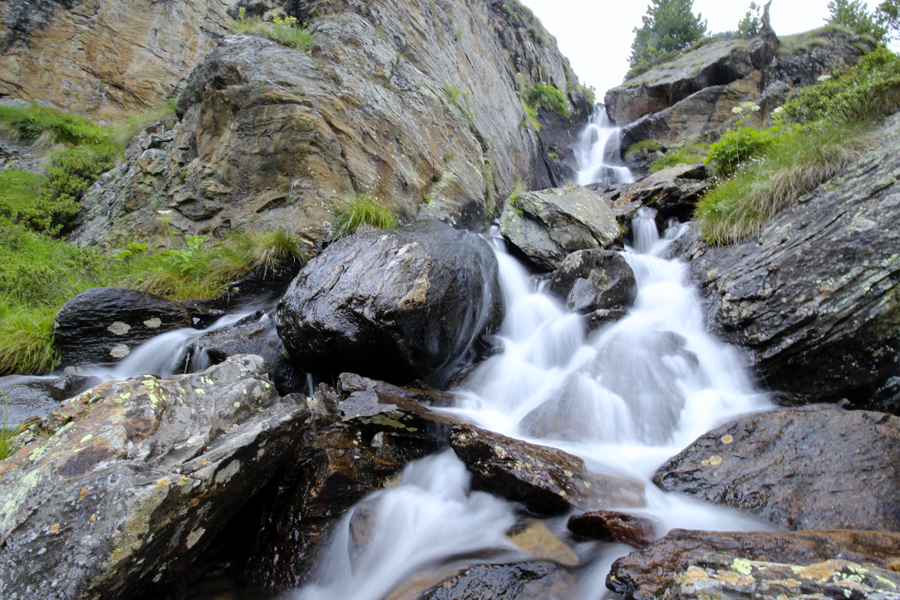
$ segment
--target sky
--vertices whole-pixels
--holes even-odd
[[[650,0],[521,0],[541,21],[546,29],[555,36],[562,53],[568,57],[574,71],[583,82],[596,88],[598,101],[601,101],[606,90],[621,83],[627,70],[634,27],[641,26],[641,18],[646,12]],[[789,35],[817,28],[825,24],[828,0],[773,0],[770,12],[772,27],[778,35]],[[750,0],[694,0],[694,11],[707,20],[709,33],[735,30],[749,7]]]

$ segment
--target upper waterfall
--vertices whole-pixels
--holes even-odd
[[[606,186],[618,183],[632,183],[634,179],[628,167],[623,164],[620,157],[621,130],[611,122],[603,105],[598,104],[594,108],[590,121],[580,135],[577,142],[573,148],[577,163],[576,176],[578,185],[600,184]]]

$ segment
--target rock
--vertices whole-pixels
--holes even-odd
[[[731,343],[748,349],[756,372],[763,385],[772,390],[793,394],[799,402],[837,402],[856,408],[900,414],[900,303],[896,283],[900,278],[900,231],[884,225],[900,215],[900,187],[895,180],[900,146],[900,115],[891,116],[877,133],[878,143],[832,178],[763,225],[758,234],[733,245],[706,249],[698,244],[690,249],[692,274],[709,304],[709,330]]]
[[[758,517],[789,529],[854,529],[900,531],[900,418],[880,413],[842,410],[829,404],[760,413],[740,418],[708,433],[660,467],[654,481],[661,489],[749,511]]]
[[[846,598],[894,598],[900,581],[896,568],[900,534],[866,531],[750,532],[718,532],[688,531],[676,529],[657,542],[617,560],[607,578],[607,587],[629,600],[649,600],[653,598],[691,599],[708,598]]]
[[[151,377],[105,383],[67,402],[42,423],[53,435],[30,444],[0,464],[0,593],[6,599],[44,598],[54,600],[99,597],[114,599],[135,597],[179,578],[243,503],[267,482],[285,459],[292,444],[311,419],[307,408],[283,402],[264,376],[260,357],[240,356],[199,374],[181,375],[164,380]]]
[[[191,327],[192,321],[189,311],[179,303],[146,293],[130,289],[101,287],[87,290],[70,299],[58,312],[54,325],[54,345],[60,354],[62,366],[72,365],[114,363],[125,357],[139,345],[160,334],[177,329]]]
[[[607,203],[595,193],[586,188],[576,186],[544,190],[536,192],[522,192],[509,198],[503,212],[500,223],[500,232],[539,267],[548,271],[555,269],[568,254],[580,250],[607,247],[619,236],[619,229],[614,216]]]
[[[0,22],[0,95],[32,100],[37,99],[50,102],[62,109],[104,120],[117,121],[160,104],[178,93],[183,86],[185,77],[215,45],[233,20],[225,13],[230,3],[224,0],[204,0],[188,3],[159,3],[152,0],[141,0],[124,4],[116,0],[96,0],[86,5],[82,2],[58,2],[51,0],[13,0],[5,4]]]
[[[459,573],[418,596],[418,600],[535,600],[551,598],[559,600],[570,600],[576,597],[576,578],[554,563],[542,562],[528,562],[503,565],[477,565],[469,567]]]
[[[439,383],[450,378],[459,361],[471,348],[475,338],[500,321],[500,299],[496,259],[486,241],[468,232],[455,230],[439,222],[425,222],[397,230],[365,232],[337,241],[301,271],[278,307],[278,332],[292,360],[306,369],[329,373],[351,371],[397,383],[428,377]]]
[[[351,196],[372,193],[406,221],[438,219],[467,227],[481,226],[496,209],[496,198],[506,196],[524,175],[526,187],[546,187],[560,178],[559,161],[550,158],[555,141],[544,143],[523,110],[516,74],[526,88],[538,82],[554,84],[572,104],[572,120],[563,120],[567,130],[588,119],[587,108],[574,75],[551,37],[525,7],[488,2],[470,4],[454,0],[437,4],[425,0],[373,3],[298,2],[278,0],[270,11],[295,16],[315,36],[308,53],[260,37],[244,35],[227,36],[190,74],[175,110],[180,120],[176,136],[161,156],[154,153],[123,166],[118,177],[103,181],[84,197],[85,218],[72,237],[80,244],[96,244],[115,230],[160,237],[157,210],[171,210],[171,227],[187,234],[220,236],[230,231],[290,227],[293,233],[303,233],[319,247],[333,235],[334,208]],[[163,166],[159,174],[148,173],[139,160]],[[556,127],[542,115],[549,129]],[[249,12],[259,3],[246,4]]]
[[[643,486],[640,482],[622,477],[595,473],[587,470],[580,458],[550,447],[536,445],[468,425],[453,425],[450,434],[450,445],[473,474],[474,480],[484,489],[502,498],[523,504],[529,511],[539,514],[561,514],[573,507],[588,510],[619,507],[640,507],[645,505]]]
[[[647,546],[657,538],[658,532],[662,530],[661,524],[650,518],[616,511],[593,511],[569,517],[567,524],[568,529],[577,535],[586,538],[609,542],[616,542],[625,543],[639,548]]]
[[[11,429],[32,418],[43,418],[59,407],[59,403],[101,383],[100,378],[83,376],[75,374],[69,374],[59,377],[32,377],[15,375],[0,378],[0,388],[4,401],[4,427]]]
[[[328,529],[348,510],[368,494],[385,486],[411,461],[446,447],[447,433],[451,420],[403,398],[372,391],[338,392],[337,410],[332,425],[307,432],[298,445],[298,453],[263,493],[261,527],[257,541],[248,556],[247,580],[255,587],[272,591],[290,589],[307,581],[313,558],[327,540]],[[356,521],[352,553],[356,556],[367,541],[367,509],[363,508]],[[359,381],[357,376],[344,374],[342,380]]]
[[[559,565],[570,567],[578,566],[580,560],[570,547],[549,530],[546,524],[542,521],[530,521],[516,525],[507,532],[507,536],[512,543],[522,550],[527,552],[538,559],[551,561]]]
[[[661,231],[668,219],[675,218],[682,222],[689,221],[699,198],[714,186],[714,182],[706,180],[707,172],[703,164],[697,165],[680,165],[666,168],[651,174],[632,184],[622,184],[622,194],[613,200],[614,205],[622,206],[626,203],[638,203],[637,207],[648,206],[657,211],[657,224]],[[622,216],[632,217],[633,213]]]
[[[600,310],[630,307],[637,293],[637,286],[633,271],[620,253],[606,250],[581,250],[573,253],[566,257],[560,266],[551,276],[549,290],[565,301],[568,309],[586,314]]]

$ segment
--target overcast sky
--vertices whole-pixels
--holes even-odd
[[[605,90],[620,84],[627,70],[634,27],[639,26],[650,1],[646,0],[520,0],[533,11],[548,31],[556,37],[561,51],[568,57],[575,72],[585,83],[596,87],[598,101],[602,101]],[[774,0],[770,10],[772,26],[778,35],[789,35],[820,27],[828,15],[827,0]],[[694,13],[700,13],[708,22],[708,31],[714,33],[735,29],[749,7],[750,0],[694,0]]]

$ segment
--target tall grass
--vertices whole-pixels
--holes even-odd
[[[366,194],[353,196],[347,199],[337,209],[336,237],[351,234],[361,227],[366,227],[374,229],[392,229],[398,227],[398,219],[395,213],[387,207],[376,197],[370,194]]]
[[[734,176],[725,180],[701,199],[693,216],[706,242],[712,244],[724,244],[733,243],[758,231],[762,224],[792,204],[802,195],[838,173],[868,145],[872,143],[868,124],[855,124],[810,126],[799,130],[790,130],[774,140],[766,155],[745,164]]]
[[[252,18],[247,18],[245,9],[241,8],[239,17],[230,28],[233,33],[243,33],[265,37],[285,46],[307,52],[309,47],[314,41],[315,35],[305,27],[299,26],[295,17],[286,17],[274,16],[272,21],[267,22]]]

